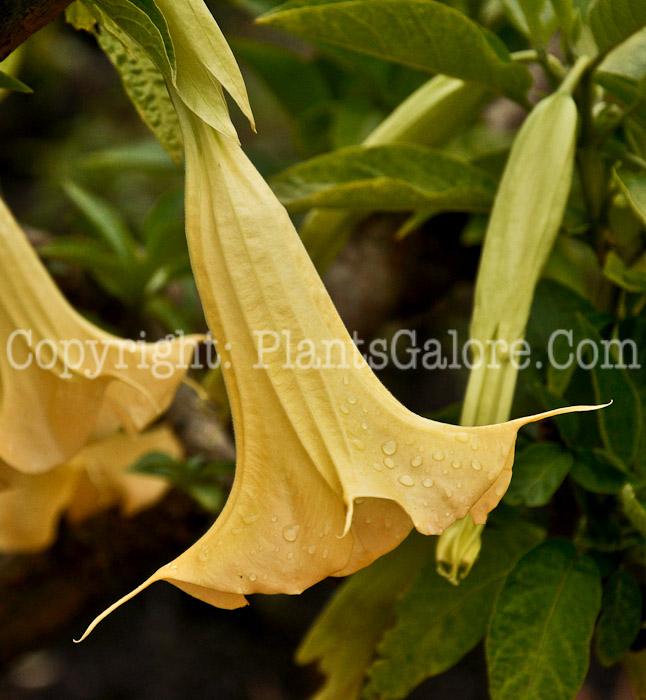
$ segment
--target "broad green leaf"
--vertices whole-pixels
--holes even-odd
[[[133,262],[136,257],[137,243],[124,220],[117,209],[109,203],[73,182],[68,182],[63,185],[65,193],[92,225],[94,229],[114,252],[124,261]]]
[[[602,612],[597,626],[595,647],[597,656],[604,665],[609,666],[615,663],[623,653],[627,651],[637,635],[641,626],[642,604],[642,596],[640,587],[632,575],[625,571],[615,571],[604,587],[602,607]]]
[[[341,586],[311,627],[297,652],[296,661],[302,665],[317,662],[326,679],[324,685],[311,700],[355,700],[359,695],[366,671],[374,654],[375,649],[385,630],[393,624],[395,602],[405,593],[432,551],[432,540],[413,534],[396,549],[354,575]]]
[[[164,78],[147,54],[137,43],[133,41],[113,22],[106,17],[102,22],[101,29],[96,35],[99,44],[119,73],[126,92],[142,118],[158,139],[169,155],[176,163],[180,163],[183,153],[182,138],[176,113],[171,101]]]
[[[25,93],[31,93],[34,91],[29,86],[16,78],[0,70],[0,90],[8,90]]]
[[[580,31],[581,17],[580,11],[573,0],[550,0],[557,18],[559,27],[567,39],[572,40],[576,39]]]
[[[627,268],[619,256],[614,251],[610,251],[607,256],[603,272],[607,278],[626,291],[641,294],[646,293],[646,272],[634,270]]]
[[[642,429],[641,402],[637,391],[626,368],[632,360],[629,345],[625,345],[619,340],[603,340],[594,326],[587,319],[579,318],[588,340],[586,349],[590,351],[584,353],[586,364],[592,364],[591,374],[596,400],[599,404],[612,400],[614,404],[597,415],[600,432],[604,445],[628,467],[633,463],[639,443]]]
[[[504,498],[507,503],[514,505],[542,506],[548,503],[565,478],[573,463],[573,457],[556,444],[544,443],[538,443],[528,447],[520,452],[515,459],[512,475],[512,480]]]
[[[615,178],[626,198],[630,206],[643,223],[646,224],[646,173],[629,170],[625,168],[618,168],[615,172]]]
[[[77,0],[67,7],[65,11],[65,20],[76,29],[92,33],[97,21],[94,15],[82,0]]]
[[[491,700],[572,700],[584,680],[589,662],[589,645],[601,601],[601,583],[599,573],[593,560],[586,556],[579,555],[570,541],[551,540],[540,545],[523,557],[509,575],[496,602],[486,643]]]
[[[439,674],[451,667],[480,641],[484,635],[494,603],[506,576],[521,555],[540,541],[540,532],[525,523],[515,523],[498,530],[491,526],[484,531],[482,550],[468,577],[456,587],[438,574],[434,560],[429,561],[409,591],[397,605],[397,622],[387,633],[379,647],[379,657],[370,670],[365,697],[392,700],[406,697],[414,687],[427,677]]]
[[[92,0],[92,4],[96,6],[136,42],[155,64],[167,80],[172,82],[176,73],[175,51],[166,19],[153,0]],[[100,23],[102,18],[97,17]]]
[[[503,44],[459,11],[433,0],[292,0],[262,16],[258,21],[292,32],[311,40],[318,40],[406,65],[422,70],[440,73],[480,84],[524,102],[531,80],[527,68],[512,62]]]
[[[608,54],[600,65],[598,71],[605,73],[609,73],[627,77],[639,82],[646,76],[646,29],[642,29],[629,38],[614,49]]]
[[[646,4],[641,0],[594,0],[589,9],[587,18],[599,50],[604,53],[619,44],[646,25]]]
[[[570,471],[570,476],[585,489],[595,493],[619,493],[627,480],[627,476],[620,462],[612,454],[600,449],[591,450],[583,449],[575,449],[573,453],[574,463]]]
[[[503,0],[504,7],[515,25],[522,32],[536,45],[542,46],[546,44],[554,33],[558,24],[552,4],[549,0]]]
[[[353,209],[401,211],[422,209],[439,211],[443,210],[486,211],[494,199],[496,181],[484,171],[442,153],[420,146],[399,144],[368,147],[350,147],[317,157],[292,167],[272,179],[270,183],[276,194],[287,207],[297,211],[312,207],[333,207]]]

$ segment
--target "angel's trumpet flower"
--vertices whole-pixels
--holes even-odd
[[[0,199],[0,459],[19,471],[30,474],[42,473],[69,460],[92,438],[108,435],[121,426],[132,432],[141,430],[166,410],[187,370],[200,336],[187,336],[152,344],[118,338],[99,329],[75,312],[57,288],[4,203]]]
[[[0,476],[4,489],[0,493],[0,552],[25,552],[42,550],[53,542],[60,517],[64,513],[70,522],[82,521],[103,510],[119,505],[123,514],[127,516],[133,515],[155,503],[167,490],[168,482],[160,478],[131,473],[127,470],[137,459],[151,452],[162,452],[178,458],[182,456],[182,448],[170,429],[162,425],[144,433],[132,436],[119,433],[87,445],[68,462],[41,474],[25,474],[0,463]]]
[[[509,482],[517,432],[521,426],[548,416],[590,407],[566,408],[497,425],[460,428],[421,418],[403,407],[376,378],[349,337],[286,212],[235,141],[219,133],[186,108],[175,95],[186,151],[186,226],[193,268],[210,329],[219,344],[236,433],[237,453],[236,477],[228,502],[215,524],[198,542],[99,617],[87,631],[114,608],[154,581],[165,579],[198,598],[223,608],[243,606],[249,593],[297,593],[330,574],[344,575],[364,566],[396,546],[413,526],[424,534],[437,534],[468,513],[480,524],[500,500]]]

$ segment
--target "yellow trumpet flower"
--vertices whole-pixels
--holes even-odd
[[[135,436],[119,433],[87,445],[68,462],[41,474],[25,474],[0,463],[0,479],[5,487],[0,493],[0,552],[28,552],[41,550],[49,546],[55,539],[58,522],[64,513],[70,522],[82,521],[103,510],[119,505],[124,515],[131,516],[153,504],[163,496],[169,486],[165,479],[127,472],[128,468],[139,458],[151,452],[162,452],[178,458],[182,456],[181,445],[166,425]]]
[[[112,434],[121,425],[131,432],[140,431],[166,410],[187,371],[196,346],[203,336],[194,335],[153,343],[134,342],[110,335],[87,321],[74,310],[59,291],[4,203],[0,199],[0,460],[25,474],[38,474],[69,461],[89,440]]]
[[[284,208],[236,143],[201,120],[174,95],[186,148],[186,228],[193,269],[209,326],[220,349],[236,434],[237,466],[233,488],[225,508],[211,529],[194,545],[97,618],[86,634],[108,613],[154,581],[167,580],[195,597],[229,610],[246,604],[247,593],[298,593],[327,576],[349,574],[396,547],[413,527],[425,534],[437,534],[468,513],[480,524],[504,494],[510,479],[517,431],[523,425],[550,416],[592,407],[565,408],[496,425],[459,428],[419,417],[400,404],[376,378],[347,333]]]

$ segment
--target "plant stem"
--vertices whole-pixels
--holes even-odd
[[[0,0],[0,45],[0,61],[8,55],[24,41],[63,12],[72,0]]]

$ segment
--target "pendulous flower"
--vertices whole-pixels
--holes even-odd
[[[201,336],[194,335],[153,343],[134,342],[108,334],[86,320],[73,309],[58,289],[5,204],[0,199],[0,461],[25,474],[39,474],[69,461],[88,441],[114,433],[121,426],[131,432],[139,432],[166,410],[187,370]]]
[[[72,523],[80,522],[104,510],[119,505],[124,516],[134,515],[159,500],[168,489],[168,482],[161,478],[131,473],[127,469],[139,458],[151,452],[161,452],[178,458],[182,457],[182,447],[169,427],[163,425],[134,436],[118,433],[87,445],[68,462],[57,466],[42,474],[26,474],[0,463],[0,480],[4,488],[0,492],[0,552],[30,552],[42,550],[54,542],[59,521],[63,514]]]

